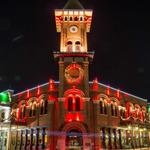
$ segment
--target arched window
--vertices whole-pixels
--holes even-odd
[[[25,117],[26,109],[26,105],[24,104],[22,104],[20,108],[20,119],[23,119]]]
[[[99,104],[100,110],[100,114],[107,114],[107,105],[106,100],[103,96],[102,98],[101,96]]]
[[[47,114],[48,110],[47,111],[48,107],[48,102],[47,98],[44,102],[44,114]]]
[[[31,117],[36,115],[36,103],[35,102],[31,102],[30,104],[30,108],[29,115]]]
[[[118,116],[118,108],[116,103],[115,108],[115,116]]]
[[[80,111],[80,97],[76,97],[75,100],[75,105],[76,103],[75,108],[76,111]]]
[[[33,116],[32,115],[32,104],[33,102],[30,103],[30,104],[29,117]]]
[[[120,111],[120,116],[123,118],[125,118],[125,109],[121,108]]]
[[[65,21],[69,20],[68,19],[66,15],[65,17]]]
[[[41,115],[46,114],[47,114],[47,111],[48,103],[47,99],[42,100],[44,99],[42,99],[40,103],[40,113]]]
[[[69,96],[68,99],[68,111],[80,111],[81,109],[81,98],[79,96],[73,95],[71,96]]]
[[[70,21],[74,20],[72,19],[74,18],[70,17]]]
[[[105,101],[104,104],[104,114],[107,114],[107,105]]]
[[[75,44],[75,51],[77,52],[81,52],[81,45],[80,41],[76,41]]]
[[[76,16],[74,19],[74,21],[78,21],[78,17]]]
[[[73,99],[74,98],[70,97],[68,99],[68,111],[73,111]]]
[[[81,21],[83,21],[83,17],[81,15],[80,20]]]
[[[103,103],[104,102],[100,101],[100,113],[103,114]]]
[[[42,116],[44,108],[44,104],[43,99],[40,104],[40,113]]]
[[[73,46],[72,47],[72,43],[73,42],[69,41],[67,43],[67,52],[72,52]]]
[[[111,115],[114,116],[114,105],[115,104],[111,103]]]
[[[35,116],[36,114],[36,104],[34,102],[32,109],[32,116]]]

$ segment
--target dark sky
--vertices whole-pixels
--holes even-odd
[[[93,62],[90,66],[90,80],[98,76],[99,81],[114,87],[144,98],[150,99],[149,91],[150,91],[150,50],[150,11],[148,1],[143,1],[137,2],[129,0],[124,1],[120,0],[114,0],[110,1],[106,0],[81,0],[81,1],[85,8],[90,8],[94,10],[91,32],[88,36],[89,46],[89,50],[95,51],[95,56]],[[11,1],[6,1],[0,2],[0,78],[0,91],[10,88],[14,89],[16,92],[47,82],[51,78],[58,80],[58,66],[53,57],[53,51],[59,50],[59,34],[56,32],[54,16],[54,9],[63,7],[67,0],[39,0],[35,1],[15,0]]]

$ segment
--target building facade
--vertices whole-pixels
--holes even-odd
[[[89,64],[92,60],[94,56],[94,52],[88,50],[87,34],[90,30],[92,19],[92,10],[84,9],[80,2],[77,0],[69,0],[63,9],[56,9],[55,12],[56,28],[60,35],[60,50],[54,52],[54,57],[59,66],[59,81],[55,81],[51,79],[46,83],[19,93],[13,94],[12,97],[11,107],[12,111],[11,126],[10,130],[11,134],[9,145],[9,149],[14,150],[25,149],[27,150],[31,149],[64,150],[91,150],[114,149],[119,149],[148,148],[150,145],[150,107],[146,99],[141,98],[108,86],[98,82],[98,80],[89,81]]]

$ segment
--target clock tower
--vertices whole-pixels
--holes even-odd
[[[87,38],[87,33],[90,32],[90,29],[92,17],[92,10],[86,9],[84,9],[80,2],[77,0],[69,0],[66,4],[63,9],[56,9],[55,12],[56,28],[58,33],[59,31],[60,35],[60,50],[56,52],[54,52],[54,57],[58,59],[59,65],[59,79],[60,83],[59,88],[59,97],[64,97],[64,95],[67,90],[75,88],[80,90],[84,93],[85,97],[89,97],[89,61],[91,61],[93,57],[94,53],[88,51]]]

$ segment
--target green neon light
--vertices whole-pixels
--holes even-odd
[[[10,102],[9,93],[7,92],[3,92],[1,93],[0,94],[0,101],[1,103],[5,103],[5,104]]]

